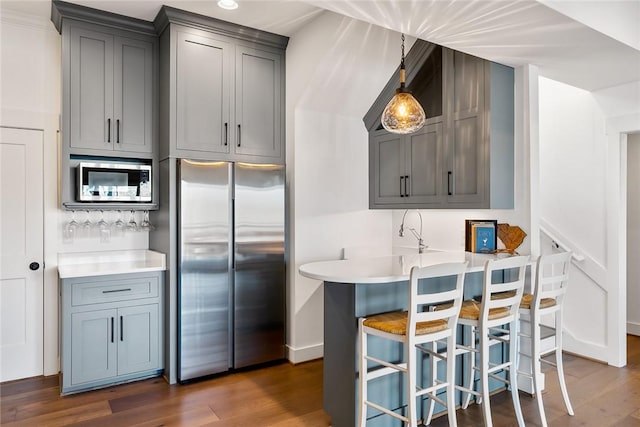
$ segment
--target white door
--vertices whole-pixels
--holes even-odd
[[[43,374],[43,155],[43,131],[0,127],[0,382]]]

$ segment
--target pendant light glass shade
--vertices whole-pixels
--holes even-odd
[[[420,104],[405,87],[404,45],[404,33],[402,36],[402,56],[400,70],[400,86],[396,91],[396,93],[386,106],[381,117],[381,122],[384,128],[391,133],[402,134],[407,134],[415,132],[424,126],[426,118],[425,112]]]

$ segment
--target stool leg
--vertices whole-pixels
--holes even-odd
[[[525,426],[519,398],[519,393],[517,381],[517,365],[516,363],[518,351],[518,320],[516,319],[509,324],[509,361],[510,363],[508,371],[509,386],[510,386],[514,407],[519,426],[523,427]]]
[[[409,339],[405,343],[406,356],[407,360],[407,375],[408,373],[407,384],[408,410],[409,426],[413,427],[417,427],[416,388],[416,378],[417,374],[416,369],[416,349],[415,345],[409,344]]]
[[[541,373],[540,350],[541,345],[540,338],[540,328],[539,319],[531,318],[531,349],[532,375],[533,386],[537,405],[542,427],[547,427],[546,416],[542,396],[540,380]]]
[[[438,360],[435,356],[430,356],[430,372],[431,386],[434,386],[436,384],[437,372],[437,364]],[[432,399],[428,399],[428,411],[426,420],[424,425],[428,425],[431,423],[434,410],[435,406],[435,401]],[[437,350],[437,344],[434,340],[431,344],[431,351],[435,353]],[[448,349],[453,347],[449,347],[448,343]]]
[[[558,377],[563,397],[568,412],[571,416],[575,415],[571,405],[568,394],[565,381],[563,365],[562,346],[562,311],[556,312],[556,332],[555,336],[556,346],[555,356],[557,368]]]
[[[470,358],[469,367],[470,372],[468,377],[467,386],[468,389],[473,390],[475,372],[474,374],[476,352],[470,351],[468,354]],[[476,340],[475,327],[470,325],[470,338],[468,346],[474,349],[476,348]],[[466,409],[469,405],[472,394],[468,392],[466,397],[461,405],[462,409]]]
[[[449,426],[452,427],[457,427],[455,396],[455,375],[456,355],[455,357],[456,340],[455,333],[451,333],[453,334],[447,338],[447,357],[446,361],[447,377],[447,386],[446,390],[447,396],[447,406]],[[429,424],[431,419],[431,413],[430,411],[427,425]],[[432,400],[430,402],[431,405]]]
[[[490,408],[489,387],[488,379],[489,359],[489,352],[488,331],[484,328],[480,327],[479,335],[480,347],[480,371],[481,393],[483,415],[485,427],[489,427],[493,426]]]
[[[363,332],[362,319],[359,322],[359,393],[359,419],[358,426],[361,427],[365,427],[366,421],[367,407],[365,403],[367,399],[367,361],[365,357],[367,353],[367,334]]]

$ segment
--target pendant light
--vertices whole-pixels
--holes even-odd
[[[400,86],[393,97],[386,106],[381,117],[381,122],[384,128],[391,133],[402,134],[406,134],[415,132],[424,126],[426,118],[425,113],[421,105],[405,87],[404,41],[406,37],[402,34],[401,60],[400,69]]]

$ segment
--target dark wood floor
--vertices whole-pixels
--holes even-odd
[[[329,426],[331,419],[322,411],[322,361],[314,361],[294,366],[286,363],[266,368],[243,372],[182,386],[169,386],[161,379],[153,379],[60,398],[57,376],[34,378],[0,384],[0,424],[4,426],[230,426]],[[620,369],[565,354],[565,367],[569,392],[576,415],[570,418],[565,412],[554,370],[547,371],[547,387],[543,395],[550,426],[624,427],[629,426],[640,426],[640,337],[628,336],[628,366]],[[507,393],[500,393],[491,399],[495,427],[516,425],[510,397]],[[467,410],[458,410],[457,417],[459,427],[482,425],[480,407],[472,404]],[[534,399],[525,394],[520,394],[526,425],[539,426]],[[445,416],[431,423],[435,427],[449,425]]]

